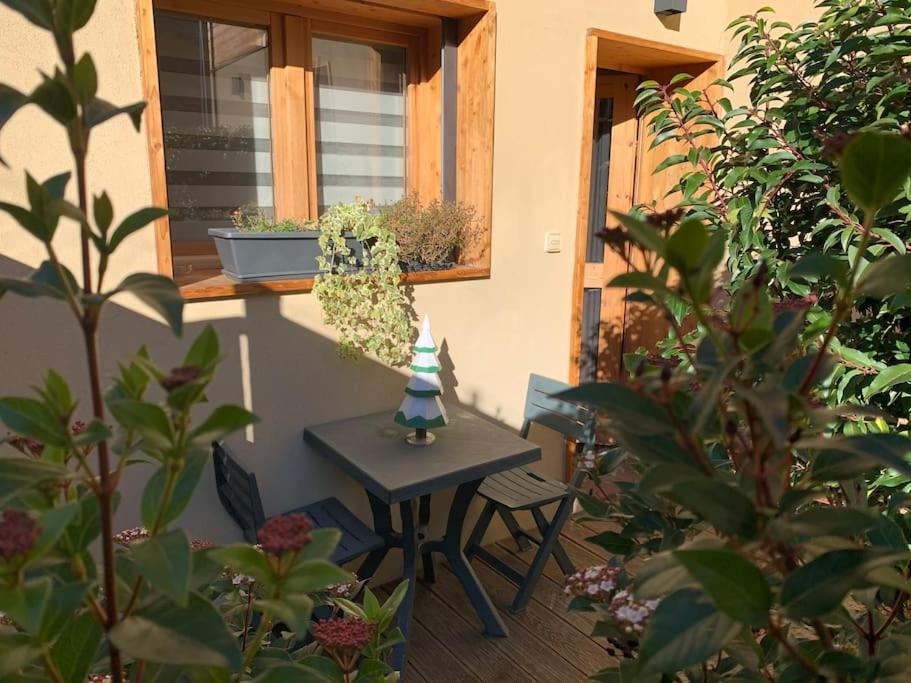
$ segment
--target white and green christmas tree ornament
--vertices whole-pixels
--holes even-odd
[[[425,315],[421,332],[413,348],[414,354],[410,368],[412,375],[405,389],[406,395],[394,419],[399,424],[416,430],[405,438],[412,445],[427,445],[433,442],[436,437],[427,430],[445,426],[449,421],[440,397],[444,391],[439,376],[441,368],[437,353],[438,349],[432,336],[429,316]]]

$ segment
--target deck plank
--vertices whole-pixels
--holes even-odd
[[[414,619],[411,626],[408,666],[408,681],[426,681],[430,683],[480,683],[481,679],[476,676],[433,634],[418,619]],[[389,596],[389,588],[383,587],[375,591],[382,600]]]
[[[507,609],[515,595],[516,587],[477,558],[472,565],[511,632],[508,638],[488,638],[483,634],[480,622],[455,576],[444,562],[437,562],[437,581],[433,584],[419,583],[416,589],[407,675],[407,683],[476,683],[490,681],[509,683],[577,683],[614,661],[604,648],[604,643],[590,637],[595,621],[593,614],[567,611],[568,598],[563,590],[564,578],[554,559],[550,560],[526,609],[514,616]],[[591,527],[570,521],[561,540],[572,562],[579,568],[605,562],[599,550],[583,540],[594,533]],[[513,541],[505,540],[487,547],[494,556],[524,574],[533,558],[535,548],[521,552]],[[385,596],[392,587],[377,588],[377,594]]]
[[[499,612],[510,629],[510,637],[485,639],[495,643],[500,650],[516,661],[529,673],[533,680],[544,681],[574,681],[585,680],[586,674],[553,652],[548,645],[535,638],[521,623],[506,612]],[[444,564],[438,572],[437,581],[429,587],[431,591],[450,606],[455,612],[468,617],[471,625],[479,635],[483,632],[481,623],[457,579]]]
[[[582,674],[598,671],[614,661],[603,648],[562,618],[555,610],[549,609],[536,600],[531,600],[521,613],[514,615],[508,611],[517,589],[512,583],[481,562],[476,562],[475,570],[496,607],[504,618],[513,634],[517,628],[524,631],[520,637],[537,640],[540,645],[553,653],[546,655],[565,659]],[[555,608],[567,611],[565,595],[561,605]],[[542,590],[545,585],[543,577],[536,588]]]

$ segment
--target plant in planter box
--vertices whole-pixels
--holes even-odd
[[[339,330],[339,352],[343,357],[356,358],[365,352],[373,353],[384,362],[395,366],[407,363],[412,330],[407,299],[402,288],[402,275],[394,236],[366,204],[341,204],[332,207],[321,217],[319,243],[322,253],[317,259],[322,273],[316,277],[313,290],[320,302],[325,322]],[[360,258],[345,237],[349,234],[362,246]]]
[[[235,229],[241,232],[251,232],[255,233],[274,232],[282,233],[312,231],[318,230],[318,221],[298,219],[286,219],[275,221],[260,209],[238,208],[232,215],[232,222]]]
[[[624,457],[638,472],[637,480],[622,483],[617,494],[579,495],[587,514],[616,525],[590,539],[616,555],[613,565],[624,563],[631,591],[617,593],[619,577],[604,568],[570,582],[576,608],[593,610],[600,623],[595,633],[622,640],[629,660],[596,675],[597,680],[688,681],[897,681],[906,679],[911,646],[908,600],[911,595],[911,534],[904,492],[889,488],[883,477],[911,476],[911,439],[894,433],[844,434],[843,423],[883,414],[862,401],[829,406],[824,399],[837,362],[832,343],[840,324],[868,302],[888,302],[911,293],[911,254],[879,256],[873,248],[878,221],[911,178],[911,141],[897,134],[868,132],[844,138],[848,144],[839,152],[841,184],[862,218],[846,262],[835,254],[809,253],[794,264],[790,277],[833,287],[836,292],[826,326],[806,327],[809,302],[775,302],[768,287],[774,263],[763,266],[725,297],[717,270],[725,255],[726,232],[676,211],[649,216],[618,216],[622,226],[604,231],[605,241],[631,268],[608,285],[630,290],[629,299],[659,310],[677,327],[675,312],[682,307],[697,326],[692,346],[679,347],[686,362],[640,362],[630,383],[589,383],[558,395],[601,409],[607,431],[621,447],[588,464],[597,488],[599,475]]]
[[[50,369],[31,395],[0,397],[0,421],[10,433],[0,447],[0,678],[5,681],[85,681],[90,674],[115,681],[269,681],[326,679],[325,668],[309,661],[277,658],[263,644],[268,624],[281,621],[302,637],[308,631],[314,593],[351,577],[329,561],[340,532],[314,529],[303,515],[270,519],[261,531],[262,549],[240,544],[219,548],[193,542],[175,523],[188,504],[209,456],[211,442],[253,422],[256,417],[241,407],[221,404],[198,420],[218,362],[219,344],[212,327],[204,328],[190,346],[179,368],[160,370],[144,348],[121,365],[107,388],[103,383],[98,324],[110,299],[130,292],[163,317],[177,336],[182,332],[183,299],[171,278],[135,272],[111,288],[105,281],[110,260],[128,237],[166,212],[158,208],[143,208],[115,223],[113,205],[105,191],[90,198],[86,162],[91,131],[112,118],[126,113],[138,131],[143,103],[119,107],[97,97],[98,76],[91,55],[77,53],[73,34],[87,24],[95,10],[93,0],[2,0],[4,4],[52,36],[62,64],[28,95],[0,83],[0,127],[20,108],[35,104],[65,128],[75,167],[75,204],[65,196],[71,175],[68,171],[39,182],[26,172],[27,206],[0,201],[0,209],[42,244],[48,258],[26,279],[0,278],[0,293],[59,300],[74,316],[84,344],[89,396],[80,404],[62,375]],[[259,620],[232,632],[230,615],[225,612],[225,569],[255,579],[263,591],[251,602]],[[81,255],[79,278],[58,258],[58,228],[68,221]],[[119,490],[125,469],[142,464],[151,472],[139,500],[123,500]],[[114,538],[112,519],[119,504],[136,508],[146,530]],[[368,681],[387,675],[370,662]]]
[[[435,200],[424,206],[416,195],[411,194],[384,209],[381,214],[383,225],[394,234],[403,268],[410,271],[447,269],[454,266],[459,253],[478,231],[477,214],[473,208],[461,203]]]
[[[317,222],[294,219],[274,220],[258,208],[238,208],[232,215],[233,228],[210,228],[209,233],[214,239],[223,268],[223,273],[236,280],[250,281],[286,278],[302,278],[311,277],[321,272],[317,258],[320,252],[318,241],[319,235]],[[359,255],[360,246],[351,235],[347,235],[350,247]]]

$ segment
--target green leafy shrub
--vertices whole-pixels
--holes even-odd
[[[679,212],[648,216],[618,216],[623,227],[605,231],[605,241],[631,268],[607,285],[630,290],[629,298],[675,320],[675,310],[683,306],[697,325],[692,345],[681,348],[684,362],[640,361],[629,383],[588,383],[557,396],[599,408],[607,431],[620,447],[588,460],[596,494],[579,493],[587,515],[614,523],[591,540],[616,556],[611,566],[583,570],[568,583],[575,609],[594,611],[599,623],[594,634],[609,637],[626,660],[596,676],[598,681],[816,681],[904,681],[911,652],[911,622],[907,621],[911,581],[910,528],[905,494],[889,488],[880,473],[907,478],[911,473],[911,438],[891,433],[844,434],[845,423],[883,414],[862,402],[833,405],[821,401],[838,358],[835,334],[860,305],[885,305],[911,293],[911,254],[879,255],[874,247],[880,215],[890,221],[892,203],[911,177],[911,142],[900,135],[868,132],[851,138],[840,154],[840,184],[861,219],[846,262],[840,254],[807,253],[789,269],[789,277],[835,291],[824,327],[807,326],[811,304],[776,300],[770,283],[775,265],[760,263],[751,276],[731,288],[730,298],[720,295],[727,233]],[[617,483],[618,493],[598,491],[601,477],[626,460],[638,476]]]
[[[424,268],[449,268],[456,263],[459,251],[467,245],[478,230],[476,210],[462,203],[434,200],[425,206],[416,195],[411,194],[382,210],[381,217],[383,226],[394,234],[400,258],[406,268],[416,270]]]
[[[819,20],[792,27],[775,19],[768,7],[730,25],[740,44],[727,81],[716,82],[721,93],[686,88],[683,74],[666,86],[644,82],[636,103],[649,118],[655,147],[672,140],[682,144],[682,153],[669,155],[657,169],[673,168],[683,173],[672,191],[691,214],[727,231],[727,264],[733,289],[754,278],[761,263],[769,269],[768,285],[774,298],[811,304],[806,317],[809,328],[826,329],[839,292],[832,281],[809,283],[794,276],[794,265],[811,250],[833,256],[846,269],[857,248],[863,216],[847,196],[836,163],[836,154],[845,141],[845,132],[871,127],[896,132],[911,120],[911,66],[908,62],[908,46],[911,41],[910,0],[818,0]],[[838,327],[831,347],[837,361],[826,398],[832,403],[868,401],[900,420],[904,430],[911,407],[911,373],[908,314],[911,296],[899,296],[884,301],[863,299]],[[869,263],[907,252],[910,240],[911,188],[907,184],[881,211],[864,260]],[[749,86],[750,104],[735,108],[723,91],[739,81]],[[883,430],[882,421],[860,419],[844,426],[849,433]]]
[[[318,265],[324,272],[316,277],[313,290],[320,302],[325,322],[339,331],[339,352],[343,357],[358,358],[364,353],[373,353],[383,362],[393,365],[404,365],[408,360],[412,330],[407,299],[401,286],[402,274],[394,236],[370,210],[367,204],[340,204],[330,208],[319,220],[321,253],[317,258]],[[346,236],[349,232],[361,244],[363,253],[360,258],[347,244]]]
[[[352,576],[329,561],[340,534],[336,529],[315,530],[303,514],[272,519],[260,530],[261,550],[248,545],[213,546],[193,541],[174,523],[185,509],[202,474],[213,442],[254,422],[256,417],[239,406],[218,405],[196,424],[219,359],[219,343],[211,326],[193,340],[180,366],[168,371],[158,367],[144,348],[120,366],[109,387],[102,384],[98,324],[110,299],[130,292],[162,316],[177,336],[182,333],[184,300],[172,279],[147,273],[130,274],[114,287],[104,286],[109,260],[128,237],[167,212],[145,207],[115,223],[113,203],[104,191],[90,198],[85,164],[91,131],[113,117],[127,114],[138,131],[144,102],[119,107],[97,97],[98,76],[91,55],[76,53],[73,34],[88,23],[94,10],[94,0],[2,0],[4,4],[53,36],[62,64],[28,95],[0,83],[0,127],[22,106],[36,105],[65,128],[75,166],[76,204],[66,199],[69,171],[40,182],[25,173],[28,206],[0,201],[0,209],[44,245],[48,258],[26,279],[0,278],[0,294],[57,299],[73,314],[84,343],[90,396],[80,403],[62,375],[50,369],[32,395],[0,397],[0,420],[10,432],[0,445],[0,680],[84,682],[90,674],[115,681],[167,681],[392,680],[397,677],[382,660],[383,648],[401,637],[390,625],[395,600],[378,610],[365,605],[366,623],[353,627],[371,631],[371,639],[340,664],[327,646],[304,652],[293,646],[308,635],[314,598]],[[53,241],[62,221],[73,222],[82,258],[79,278],[59,260]],[[141,464],[152,470],[139,500],[121,500],[119,488],[125,469]],[[112,526],[117,504],[135,506],[145,528],[115,536]],[[237,577],[249,577],[244,609],[236,609]],[[275,629],[288,646],[277,648]]]

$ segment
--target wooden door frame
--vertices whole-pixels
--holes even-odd
[[[676,73],[685,72],[695,77],[691,83],[695,87],[707,87],[715,80],[723,76],[724,58],[719,54],[696,50],[596,29],[589,29],[586,38],[579,190],[572,299],[569,382],[575,385],[579,380],[579,356],[582,337],[582,309],[585,284],[585,267],[590,201],[591,165],[593,150],[593,135],[596,111],[598,69],[606,69],[637,75],[665,83]],[[640,123],[633,204],[654,200],[660,206],[664,200],[664,189],[673,177],[663,178],[665,172],[656,176],[650,172],[657,164],[656,157],[665,153],[660,149],[650,151],[650,141],[644,126]],[[625,307],[616,307],[620,325],[624,325]],[[617,352],[622,358],[622,343]]]

